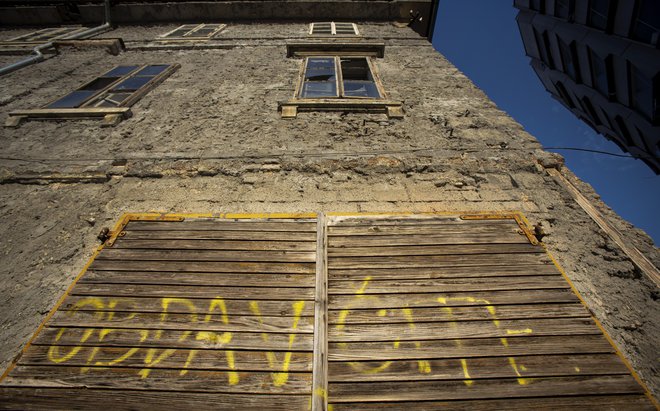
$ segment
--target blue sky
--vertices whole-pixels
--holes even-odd
[[[433,41],[433,46],[464,73],[500,107],[520,123],[546,147],[571,147],[592,149],[624,154],[617,146],[595,132],[551,97],[542,85],[529,64],[515,19],[518,10],[512,6],[513,0],[440,0]],[[621,216],[636,226],[645,230],[654,240],[656,244],[660,244],[660,219],[657,214],[660,207],[660,176],[656,176],[644,163],[639,160],[573,151],[549,150],[558,152],[565,157],[567,166],[584,181],[592,185],[605,202]]]

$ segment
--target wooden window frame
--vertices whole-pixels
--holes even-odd
[[[355,112],[386,113],[389,118],[403,118],[402,102],[390,100],[381,80],[380,75],[371,55],[357,54],[327,53],[320,51],[319,52],[306,54],[302,60],[293,98],[285,102],[280,102],[278,108],[283,118],[296,118],[298,111],[332,111]],[[335,62],[335,74],[337,85],[337,97],[307,98],[300,97],[304,82],[308,58],[333,58]],[[359,58],[365,57],[380,98],[355,96],[347,97],[343,96],[343,78],[341,72],[340,61],[342,57]]]
[[[192,24],[185,24],[178,27],[168,32],[158,36],[157,41],[206,41],[212,39],[227,27],[227,24],[215,23],[201,23],[191,29],[187,32],[180,36],[170,36],[177,31],[182,29],[187,26],[192,26]],[[207,35],[203,36],[194,36],[195,33],[209,25],[217,25],[218,27],[212,32]]]
[[[79,26],[62,26],[60,27],[55,27],[42,29],[14,37],[8,40],[0,41],[0,46],[34,46],[47,43],[54,40],[60,39],[79,33],[88,29],[87,27]],[[36,38],[44,35],[48,35],[48,38],[36,40]]]
[[[132,115],[130,108],[145,95],[176,71],[181,66],[177,64],[141,64],[129,72],[122,75],[114,81],[97,90],[86,98],[76,107],[49,108],[49,106],[62,99],[73,92],[82,90],[91,83],[101,78],[106,74],[122,66],[115,66],[98,76],[85,82],[74,90],[49,102],[39,109],[19,110],[10,112],[5,127],[17,127],[25,120],[55,120],[89,118],[104,118],[103,126],[113,126]],[[109,93],[112,88],[132,77],[139,72],[149,66],[160,66],[158,65],[168,66],[163,71],[153,76],[149,81],[132,91],[125,91],[129,95],[113,107],[100,107],[99,105],[105,98],[100,98]]]
[[[329,37],[329,36],[336,37],[355,37],[361,35],[357,26],[355,23],[351,23],[339,22],[339,24],[351,24],[353,28],[354,34],[337,34],[336,30],[336,26],[337,22],[332,21],[330,22],[320,22],[310,23],[309,34],[310,36]],[[324,34],[314,33],[314,28],[316,24],[331,24],[331,34]]]
[[[301,94],[303,89],[308,62],[310,58],[330,58],[334,59],[335,73],[335,80],[337,93],[337,97],[324,97],[324,99],[345,99],[352,100],[356,99],[369,100],[383,100],[388,98],[371,57],[367,56],[351,56],[329,55],[318,55],[316,56],[309,56],[304,58],[302,63],[301,72],[294,96],[294,98],[302,100],[310,100],[318,98],[312,98],[302,97]],[[341,58],[364,58],[366,61],[380,97],[367,97],[355,96],[345,97],[344,92],[343,75],[341,67]]]

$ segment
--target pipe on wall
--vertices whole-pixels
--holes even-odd
[[[54,46],[53,41],[37,46],[33,49],[31,55],[24,59],[1,68],[0,69],[0,76],[7,74],[29,65],[37,63],[44,60],[45,58],[42,52],[43,51]],[[105,0],[104,4],[105,14],[105,23],[99,26],[77,33],[61,38],[63,39],[77,39],[99,34],[112,28],[111,27],[110,0]]]

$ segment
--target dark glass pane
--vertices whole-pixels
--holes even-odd
[[[137,64],[131,66],[119,66],[104,74],[102,77],[121,77],[129,73],[138,68]]]
[[[334,81],[330,82],[305,82],[302,89],[301,97],[305,98],[326,97],[337,97],[336,83]]]
[[[374,81],[367,61],[365,58],[342,58],[341,61],[342,77],[343,75],[344,80],[353,80]]]
[[[105,88],[111,84],[119,79],[119,77],[100,77],[83,86],[80,90],[100,90]]]
[[[149,81],[154,77],[150,77],[145,76],[143,77],[131,77],[121,82],[111,89],[114,91],[134,91],[145,85]]]
[[[307,61],[307,66],[305,74],[305,81],[335,81],[335,65],[334,58],[309,58]]]
[[[207,37],[217,29],[214,27],[204,26],[198,30],[192,33],[191,33],[189,37]]]
[[[573,101],[570,97],[567,91],[564,86],[561,82],[556,82],[555,87],[563,100],[570,108],[575,108],[575,105]]]
[[[344,81],[344,97],[366,97],[379,98],[380,95],[376,86],[374,82],[356,81]]]
[[[604,95],[604,96],[608,97],[609,90],[608,89],[607,69],[606,62],[602,58],[592,51],[590,51],[591,63],[592,79],[594,87]]]
[[[588,98],[589,97],[583,97],[582,102],[583,107],[584,107],[596,125],[601,125],[602,123],[593,106],[591,102]]]
[[[75,91],[71,93],[47,106],[47,108],[74,108],[78,107],[84,103],[88,98],[95,94],[95,91]]]
[[[649,43],[651,42],[654,33],[660,32],[660,1],[656,0],[641,0],[638,11],[637,18],[633,32],[633,35],[635,39]]]
[[[570,11],[570,4],[569,0],[555,0],[555,16],[567,19],[569,15]]]
[[[591,0],[589,12],[589,24],[590,26],[604,30],[607,28],[608,18],[609,0]]]
[[[167,65],[149,65],[144,68],[135,74],[135,76],[155,76],[161,73],[171,66]]]
[[[571,48],[567,45],[560,39],[558,42],[562,60],[566,74],[567,74],[576,81],[578,81],[577,74],[577,70],[575,62],[573,58],[573,53],[571,52]]]
[[[615,116],[615,121],[623,138],[628,146],[634,146],[634,142],[628,128],[625,123],[622,117],[620,116]]]
[[[652,81],[639,70],[635,67],[631,65],[631,94],[633,107],[643,113],[647,118],[652,119],[653,113],[653,92]]]

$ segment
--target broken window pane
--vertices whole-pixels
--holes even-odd
[[[113,91],[134,91],[138,89],[143,86],[153,78],[149,76],[143,76],[137,77],[131,77],[121,82],[112,88]]]
[[[366,58],[341,58],[341,66],[343,79],[344,93],[344,97],[366,97],[379,98],[380,96],[372,75],[371,71]]]
[[[81,87],[81,90],[101,90],[107,87],[111,84],[118,80],[121,77],[100,77]]]

